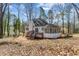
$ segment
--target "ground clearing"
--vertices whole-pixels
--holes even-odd
[[[11,37],[7,38],[4,38],[0,40],[0,55],[4,55],[5,57],[5,55],[14,56],[19,56],[17,55],[21,56],[25,56],[28,55],[29,56],[30,55],[35,56],[39,56],[44,55],[42,56],[51,55],[49,56],[54,55],[56,56],[61,55],[71,55],[71,56],[75,55],[79,55],[79,34],[74,34],[76,35],[72,35],[74,36],[70,38],[54,39],[43,39],[37,40],[39,39],[35,40],[30,40],[25,37],[21,36],[20,36],[16,38]]]

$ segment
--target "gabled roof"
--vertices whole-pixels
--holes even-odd
[[[35,18],[37,19],[33,19],[33,21],[36,27],[37,26],[44,26],[48,24],[46,20],[45,22],[45,19],[39,18]]]

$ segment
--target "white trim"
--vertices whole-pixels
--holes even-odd
[[[61,36],[61,33],[44,33],[44,38],[57,38]]]

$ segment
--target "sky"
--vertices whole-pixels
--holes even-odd
[[[51,9],[51,8],[54,4],[49,3],[51,4],[43,3],[39,4],[39,3],[35,5],[36,12],[39,13],[39,8],[40,6],[44,9],[46,14],[47,14],[48,10]],[[27,17],[25,15],[23,3],[20,7],[21,9],[21,13],[20,11],[21,15],[20,13],[20,18],[26,21],[27,19]],[[10,5],[10,9],[11,13],[16,15],[17,17],[18,13],[16,8],[18,7],[14,4],[12,5]]]
[[[57,7],[57,3],[38,3],[34,5],[35,11],[38,17],[39,15],[39,7],[42,7],[45,11],[46,16],[48,12],[48,10],[53,9],[55,14],[57,10],[58,11]],[[24,19],[22,20],[27,21],[27,17],[25,12],[24,9],[25,11],[23,4],[21,4],[20,9],[21,9],[20,14],[20,18],[21,20]],[[12,4],[11,6],[10,4],[10,9],[11,13],[16,15],[17,17],[18,14],[17,9],[17,5],[16,4]],[[60,4],[63,5],[63,4],[64,3]],[[52,8],[53,6],[54,8],[55,9]],[[62,8],[62,7],[61,6],[61,8]]]

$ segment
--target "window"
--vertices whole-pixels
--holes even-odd
[[[26,30],[29,30],[27,27]]]
[[[48,33],[57,33],[61,30],[56,27],[51,28],[47,27],[49,28],[45,28],[45,32]]]
[[[44,31],[44,28],[41,29]]]

